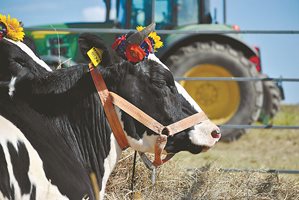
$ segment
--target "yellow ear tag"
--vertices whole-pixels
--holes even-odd
[[[87,54],[89,57],[92,63],[95,67],[99,65],[100,64],[102,60],[103,50],[102,50],[94,47],[90,49],[87,53]]]

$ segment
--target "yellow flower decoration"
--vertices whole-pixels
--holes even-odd
[[[20,22],[15,18],[11,18],[10,15],[7,16],[0,14],[0,22],[4,23],[7,28],[7,33],[6,37],[15,41],[23,41],[23,39],[25,35],[23,28]]]
[[[154,41],[154,50],[156,51],[157,49],[162,47],[163,46],[163,42],[161,40],[160,36],[158,36],[156,32],[151,32],[149,35],[149,37],[153,39]],[[139,26],[136,27],[137,31],[142,31],[144,28],[145,27]]]
[[[141,31],[146,27],[141,26],[137,26],[136,29],[136,30],[140,32]]]

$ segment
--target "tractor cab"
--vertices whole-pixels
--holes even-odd
[[[209,9],[209,0],[157,0],[153,1],[145,0],[117,0],[116,5],[117,3],[117,23],[120,28],[134,28],[139,25],[144,26],[154,21],[156,22],[156,29],[174,29],[179,26],[182,26],[194,24],[207,24],[212,22]],[[109,2],[105,1],[107,6]]]

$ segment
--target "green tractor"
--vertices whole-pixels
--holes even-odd
[[[241,40],[238,26],[232,26],[224,24],[213,23],[210,11],[209,0],[104,0],[106,7],[105,22],[79,23],[71,23],[34,27],[35,28],[79,28],[91,30],[98,28],[115,28],[134,29],[137,25],[145,26],[155,21],[157,30],[188,30],[192,31],[201,30],[209,31],[220,30],[236,31],[232,34],[175,34],[161,35],[165,46],[156,55],[167,65],[176,77],[266,77],[262,73],[259,50],[248,45]],[[270,81],[266,82],[256,81],[239,82],[233,81],[184,81],[181,84],[214,122],[218,124],[250,124],[257,121],[268,123],[278,110],[282,95],[282,88]],[[77,42],[78,34],[66,31],[43,31],[36,30],[27,32],[33,39],[38,52],[46,62],[52,66],[66,66],[68,62],[75,63],[84,62],[78,50]],[[246,131],[242,129],[223,129],[222,134],[222,141],[232,141],[237,139]],[[117,34],[101,33],[103,39],[112,44]]]

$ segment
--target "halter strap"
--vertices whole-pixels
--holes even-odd
[[[93,64],[90,63],[89,66],[90,72],[93,79],[94,84],[96,88],[105,112],[106,116],[111,128],[114,135],[121,149],[124,150],[129,147],[129,145],[126,137],[122,127],[117,116],[114,106],[113,106],[111,98],[108,90],[103,78],[101,74],[98,70],[95,70]]]
[[[204,112],[197,113],[190,116],[174,123],[167,126],[165,126],[158,122],[156,120],[145,113],[137,107],[129,102],[125,99],[115,93],[111,92],[110,93],[111,98],[112,96],[112,100],[113,104],[117,106],[136,120],[159,135],[173,135],[199,123],[203,121],[208,119]]]

